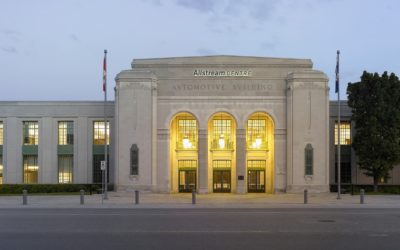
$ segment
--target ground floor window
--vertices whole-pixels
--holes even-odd
[[[178,170],[179,174],[178,179],[179,177],[178,184],[178,188],[179,192],[192,192],[192,190],[196,190],[196,186],[197,178],[196,174],[197,170],[197,160],[178,160]]]
[[[103,174],[101,168],[101,161],[104,161],[104,155],[93,155],[93,183],[103,183]],[[107,165],[107,177],[108,183],[110,182],[109,173],[110,175],[109,166],[109,155],[107,155],[107,160],[108,158]]]
[[[213,160],[213,192],[231,192],[231,161],[229,160]]]
[[[341,183],[351,183],[351,163],[349,162],[341,162],[341,174],[340,172],[341,178]],[[337,163],[335,163],[335,180],[336,184],[338,180],[338,172]]]
[[[72,183],[73,171],[73,156],[71,155],[59,155],[58,158],[58,182],[61,183]]]
[[[265,192],[265,171],[263,170],[249,170],[248,173],[248,192]]]
[[[38,172],[39,168],[38,163],[38,159],[37,155],[24,155],[23,158],[23,183],[26,184],[34,184],[38,183]]]

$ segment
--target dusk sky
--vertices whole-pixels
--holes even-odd
[[[364,70],[381,73],[386,70],[400,76],[400,0],[289,0],[285,1],[269,0],[117,0],[110,1],[102,0],[61,0],[55,1],[35,0],[0,0],[0,70],[1,82],[0,101],[11,100],[103,100],[102,83],[102,70],[103,50],[108,49],[108,87],[109,99],[114,99],[115,75],[122,70],[129,69],[133,58],[148,58],[215,55],[229,55],[312,59],[315,69],[324,71],[330,79],[330,99],[336,100],[334,89],[336,50],[341,50],[341,95],[344,100],[347,83],[357,81]]]

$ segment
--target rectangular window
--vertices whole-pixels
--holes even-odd
[[[73,171],[73,156],[71,155],[59,155],[58,158],[58,182],[61,183],[72,183]]]
[[[341,179],[341,183],[351,183],[352,176],[351,175],[351,163],[349,162],[341,162]],[[335,182],[337,183],[338,178],[338,174],[337,163],[335,163]]]
[[[138,175],[139,169],[139,150],[136,143],[131,146],[131,169],[130,174],[133,175]]]
[[[93,144],[96,145],[104,145],[105,141],[105,125],[104,121],[94,121],[93,126]],[[107,132],[106,130],[107,138],[107,145],[109,145],[110,139],[109,134],[110,136],[109,129],[109,122],[107,122]]]
[[[58,124],[58,145],[73,145],[74,136],[73,135],[73,121],[59,121]]]
[[[23,141],[24,145],[38,145],[39,133],[38,121],[24,121],[23,124]]]
[[[247,163],[247,167],[250,169],[256,168],[259,169],[265,169],[266,167],[266,161],[264,160],[248,160]]]
[[[3,136],[4,138],[3,131],[3,123],[4,122],[0,121],[0,145],[3,145]]]
[[[23,183],[26,184],[34,184],[38,183],[38,172],[39,168],[38,163],[38,159],[36,155],[24,155],[23,158]]]
[[[193,119],[179,119],[177,123],[178,128],[176,129],[178,130],[177,137],[177,149],[188,149],[192,150],[197,148],[197,121]]]
[[[1,154],[0,157],[0,184],[3,184],[3,158]]]
[[[197,167],[197,161],[195,160],[178,160],[178,169],[196,169]]]
[[[307,144],[305,148],[305,175],[313,175],[313,148],[311,144]]]
[[[350,121],[341,121],[340,124],[340,145],[351,145],[351,130]],[[335,139],[334,137],[335,145],[338,145],[338,124],[336,120],[335,125],[334,133]]]
[[[213,168],[216,169],[225,169],[229,168],[230,170],[231,166],[231,161],[229,160],[213,160]]]
[[[233,138],[231,138],[232,132],[232,121],[228,119],[217,119],[213,120],[213,139],[211,147],[214,150],[233,150],[234,148]]]

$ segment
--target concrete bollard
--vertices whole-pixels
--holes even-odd
[[[80,191],[80,205],[84,205],[84,196],[85,192],[82,188]]]
[[[304,191],[304,204],[307,204],[308,202],[308,191],[306,188]]]
[[[135,190],[135,204],[139,204],[139,191],[137,190]]]
[[[23,205],[27,205],[28,201],[27,194],[28,194],[27,190],[24,189],[23,192],[23,197],[22,195],[23,201],[22,205],[23,203]]]
[[[364,198],[365,190],[364,189],[360,189],[360,204],[364,204]]]
[[[196,204],[196,192],[193,188],[192,193],[192,204]]]

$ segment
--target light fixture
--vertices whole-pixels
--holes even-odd
[[[221,132],[220,138],[219,136],[219,140],[218,143],[219,141],[219,146],[220,148],[224,148],[225,146],[225,141],[224,136]]]
[[[255,141],[255,146],[256,148],[260,148],[262,143],[262,141],[260,137],[260,135],[258,135]]]
[[[191,148],[191,144],[187,135],[185,135],[183,139],[183,147],[186,149]]]

